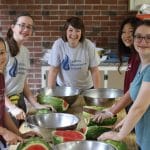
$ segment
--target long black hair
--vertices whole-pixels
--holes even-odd
[[[11,28],[9,28],[7,33],[6,40],[8,44],[10,51],[10,53],[12,57],[16,56],[19,52],[19,48],[17,43],[13,37],[13,32]],[[12,23],[14,26],[17,22],[19,17],[25,16],[29,17],[33,20],[32,16],[27,12],[22,12],[18,15],[17,16],[13,21]]]
[[[138,18],[134,17],[129,17],[125,19],[122,23],[119,30],[118,37],[118,55],[119,61],[118,70],[120,73],[120,68],[123,62],[123,56],[128,56],[133,52],[137,53],[136,52],[133,46],[131,47],[129,47],[125,46],[125,45],[122,40],[121,35],[122,37],[122,31],[125,25],[127,24],[131,24],[132,28],[133,26],[133,30],[134,30],[138,23],[138,22],[142,21]]]

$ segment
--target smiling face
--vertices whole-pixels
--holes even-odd
[[[81,37],[81,29],[77,29],[70,25],[69,25],[66,31],[67,39],[67,40],[69,44],[69,46],[74,48],[77,47],[78,44]]]
[[[144,55],[145,59],[147,56],[147,58],[149,57],[150,59],[150,26],[144,25],[140,25],[142,26],[139,26],[136,30],[134,34],[134,46],[137,51],[139,54],[139,55],[143,57]]]
[[[131,47],[131,46],[133,43],[133,28],[130,23],[126,24],[125,24],[123,28],[121,37],[122,41],[126,47]]]
[[[4,69],[6,64],[6,48],[3,42],[4,41],[0,41],[0,72],[3,72]]]
[[[17,42],[18,43],[23,42],[29,38],[32,34],[33,30],[33,21],[31,17],[27,16],[20,16],[17,20],[16,24],[13,24],[11,27],[13,32],[13,36],[14,38]]]

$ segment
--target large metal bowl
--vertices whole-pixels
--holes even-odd
[[[32,130],[39,132],[45,139],[50,138],[51,138],[51,131],[55,130],[56,129],[63,130],[67,130],[67,129],[69,130],[76,129],[77,126],[80,120],[77,116],[71,114],[65,113],[51,113],[47,114],[31,115],[27,116],[26,121],[28,125],[32,128],[34,129]]]
[[[102,142],[94,141],[76,141],[72,142],[67,142],[59,144],[54,146],[54,150],[115,150],[115,148],[108,144]]]
[[[53,89],[47,88],[43,88],[39,90],[39,94],[43,94],[52,96],[59,97],[63,99],[71,106],[77,99],[80,93],[80,90],[74,87],[67,87],[61,86],[57,86],[57,87]]]
[[[97,89],[91,89],[83,91],[82,94],[87,105],[91,105],[102,106],[107,107],[111,106],[114,102],[115,99],[122,96],[123,95],[123,91],[119,89],[105,88],[101,88]]]

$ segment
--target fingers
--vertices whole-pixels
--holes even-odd
[[[111,132],[106,132],[98,137],[97,140],[102,140],[113,139],[114,133],[115,132],[109,131]]]
[[[96,114],[93,118],[93,121],[97,122],[101,122],[105,119],[108,118],[107,114],[101,112],[101,113]]]
[[[16,114],[16,119],[21,120],[25,120],[26,116],[25,112],[23,111],[21,111],[17,116]]]
[[[22,142],[23,140],[21,137],[17,136],[17,137],[12,139],[6,142],[8,143],[5,144],[10,145],[15,145],[19,142]]]
[[[102,115],[100,114],[98,114],[94,116],[93,121],[96,122],[100,122],[104,119],[102,119]]]
[[[22,135],[23,138],[33,137],[37,136],[40,137],[42,136],[36,132],[32,131],[28,131],[30,132],[27,132],[23,134]]]

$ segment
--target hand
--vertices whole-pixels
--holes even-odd
[[[8,112],[10,112],[12,115],[13,116],[17,119],[19,120],[23,120],[27,117],[26,116],[25,112],[21,109],[14,105],[13,105],[9,107]]]
[[[121,127],[122,127],[125,120],[125,118],[119,122],[114,128],[114,130],[119,131]]]
[[[102,141],[100,140],[105,140],[110,139],[118,141],[122,140],[122,139],[118,132],[110,131],[111,132],[106,132],[101,135],[96,139],[98,140]]]
[[[49,105],[44,105],[46,104],[42,105],[38,103],[34,103],[34,107],[37,109],[43,109],[43,108],[52,110],[53,112],[57,112],[56,111],[53,106]]]
[[[99,111],[93,116],[92,117],[93,121],[97,122],[101,122],[106,119],[109,118],[111,118],[115,115],[108,110],[102,110],[104,111]]]
[[[29,131],[23,134],[21,134],[21,137],[25,139],[31,137],[40,136],[37,132],[31,131]]]
[[[13,145],[19,143],[17,142],[22,142],[23,140],[21,137],[10,131],[6,129],[3,130],[3,135],[2,136],[8,145]]]

